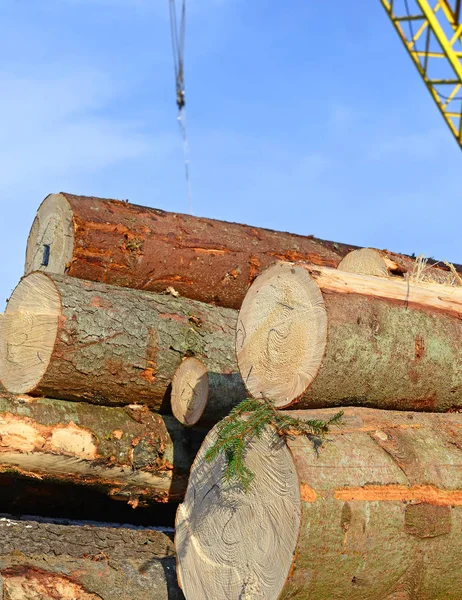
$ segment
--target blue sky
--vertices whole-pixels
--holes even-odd
[[[397,37],[378,0],[348,2],[312,0],[189,0],[186,48],[187,117],[190,146],[194,214],[247,223],[335,240],[462,262],[460,226],[462,155]],[[0,301],[2,305],[21,275],[28,231],[40,202],[48,193],[60,191],[117,198],[174,211],[188,212],[182,145],[177,126],[167,0],[0,0]]]

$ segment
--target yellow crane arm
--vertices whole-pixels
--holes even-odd
[[[461,0],[439,0],[431,2],[427,0],[412,0],[412,4],[405,0],[380,0],[426,85],[460,147],[462,150],[462,43]]]

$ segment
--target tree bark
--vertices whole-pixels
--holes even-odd
[[[40,207],[30,233],[26,257],[26,274],[38,269],[69,275],[80,278],[159,292],[171,286],[183,296],[219,305],[238,309],[251,282],[265,268],[276,260],[309,262],[318,265],[337,267],[340,261],[354,246],[330,242],[309,236],[303,236],[187,215],[172,213],[113,200],[107,200],[61,193],[48,196]],[[407,256],[386,252],[387,256],[398,265],[398,272],[406,272],[413,269],[414,260]],[[445,269],[437,268],[442,274]]]
[[[185,429],[171,416],[162,417],[149,411],[146,407],[132,405],[121,408],[96,406],[89,404],[0,394],[0,472],[47,481],[71,483],[91,487],[116,499],[128,501],[132,505],[182,500],[186,487],[190,467],[206,431]]]
[[[184,502],[177,512],[176,543],[179,581],[188,600],[236,600],[244,598],[272,600],[344,600],[456,600],[460,599],[462,547],[460,536],[462,524],[462,422],[458,414],[434,415],[346,407],[342,422],[329,433],[320,447],[318,440],[302,436],[284,440],[271,428],[247,445],[245,465],[253,471],[254,478],[248,491],[223,479],[224,459],[222,454],[211,463],[203,457],[217,437],[214,429],[207,437],[193,466]],[[335,409],[296,412],[301,419],[328,419],[334,415]]]
[[[4,518],[0,520],[0,597],[4,600],[78,600],[147,600],[185,600],[176,582],[173,544],[167,535],[155,530],[102,526],[90,526],[74,522],[67,525],[29,520],[15,520]]]
[[[190,427],[199,423],[209,425],[214,424],[229,414],[230,410],[246,398],[247,394],[240,373],[232,373],[228,374],[209,372],[203,363],[195,357],[189,357],[184,359],[176,371],[172,381],[171,402],[173,415],[184,425]]]
[[[12,294],[4,318],[4,334],[0,341],[0,378],[8,391],[112,405],[143,403],[155,410],[166,410],[170,407],[168,393],[172,378],[184,355],[193,355],[203,360],[210,372],[237,373],[234,342],[237,314],[234,310],[215,307],[192,300],[88,282],[73,278],[36,272],[24,278]]]
[[[358,275],[327,268],[281,263],[270,268],[256,280],[245,298],[238,320],[236,344],[239,368],[247,389],[255,397],[268,396],[280,407],[306,408],[357,405],[403,410],[443,411],[462,405],[462,358],[460,342],[462,338],[462,288]]]

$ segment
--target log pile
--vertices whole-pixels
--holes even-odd
[[[462,303],[462,266],[427,262],[407,256],[241,225],[169,213],[123,202],[61,194],[49,195],[39,208],[28,239],[25,272],[0,319],[0,473],[45,483],[73,485],[128,502],[134,508],[184,500],[177,511],[176,542],[179,582],[187,599],[262,599],[455,600],[460,599],[462,503]],[[27,526],[20,521],[13,541],[5,539],[0,564],[4,598],[58,597],[93,599],[123,597],[113,592],[126,576],[126,598],[182,598],[172,579],[173,546],[167,555],[142,557],[125,532],[109,529],[107,534],[114,543],[111,551],[99,547],[106,534],[63,528],[63,549],[28,542]],[[255,475],[249,490],[223,478],[229,456],[222,452],[210,463],[204,456],[217,440],[217,423],[248,395],[305,420],[327,420],[342,407],[343,419],[324,439],[296,436],[282,437],[270,426],[246,446],[245,462]],[[47,539],[48,529],[33,523],[34,537]],[[89,536],[87,553],[79,555],[79,536]],[[127,554],[116,552],[120,540],[127,540]],[[107,586],[94,583],[105,577]]]

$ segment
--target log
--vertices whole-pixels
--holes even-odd
[[[10,298],[3,321],[3,335],[0,339],[0,379],[9,392],[113,405],[144,403],[154,410],[169,408],[169,387],[176,369],[185,355],[193,355],[203,360],[209,371],[237,373],[234,343],[237,314],[234,310],[214,307],[197,301],[84,281],[68,277],[36,272],[22,279]]]
[[[181,501],[185,491],[190,467],[205,435],[205,431],[184,429],[173,417],[151,413],[145,406],[133,405],[119,408],[97,406],[89,404],[0,394],[0,473],[9,473],[46,482],[72,483],[103,492],[112,498],[129,502],[133,507],[155,502]]]
[[[337,268],[342,271],[366,275],[371,275],[385,277],[404,276],[414,282],[420,281],[438,283],[446,285],[454,285],[458,286],[462,285],[462,280],[454,266],[449,263],[442,263],[447,266],[448,270],[444,270],[427,259],[422,256],[416,258],[411,270],[406,273],[395,261],[391,260],[386,252],[371,248],[363,248],[352,251],[342,259]]]
[[[186,357],[176,371],[172,381],[171,400],[172,411],[177,420],[185,426],[189,427],[199,424],[214,424],[226,416],[230,410],[246,398],[247,394],[241,377],[239,373],[232,373],[228,374],[209,372],[203,362],[194,357]]]
[[[125,202],[60,193],[48,196],[40,206],[28,240],[25,270],[26,274],[39,269],[89,280],[160,292],[172,286],[183,296],[223,306],[239,309],[249,285],[260,272],[276,260],[303,261],[319,265],[337,267],[341,259],[355,247],[304,236],[169,212],[135,205]],[[415,261],[408,256],[386,253],[397,265],[400,273],[412,270]]]
[[[395,412],[361,408],[347,408],[340,426],[331,430],[322,446],[304,436],[285,440],[269,427],[260,439],[253,439],[247,448],[245,463],[256,475],[248,491],[223,479],[224,459],[222,454],[210,464],[203,457],[216,438],[215,429],[208,435],[193,466],[186,496],[177,513],[175,540],[179,581],[187,600],[239,600],[243,598],[274,600],[344,600],[459,600],[461,592],[462,464],[462,422],[460,415]],[[334,409],[295,412],[299,418],[326,419],[336,414]]]
[[[2,600],[115,600],[185,600],[176,582],[175,571],[175,555],[172,541],[166,534],[152,529],[114,526],[90,526],[75,522],[63,524],[33,520],[16,520],[4,517],[0,521],[0,587]]]
[[[239,314],[236,341],[238,364],[244,383],[252,396],[272,398],[278,407],[311,408],[327,406],[357,405],[402,410],[444,411],[462,405],[462,288],[359,275],[321,267],[280,263],[266,270],[254,283],[247,294]]]

